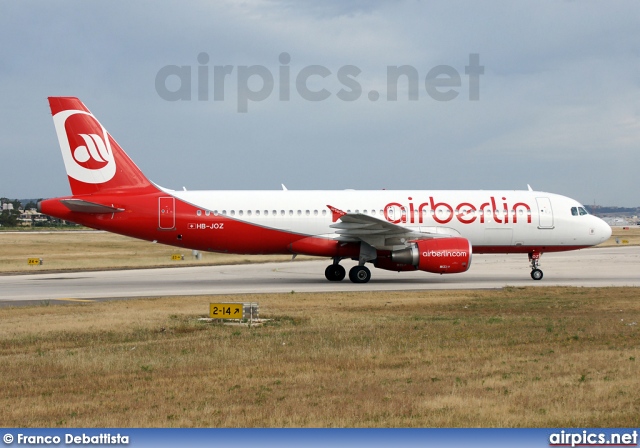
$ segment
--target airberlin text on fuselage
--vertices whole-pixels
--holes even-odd
[[[521,219],[526,214],[527,223],[531,223],[531,208],[527,203],[518,202],[509,207],[506,197],[501,197],[502,203],[498,203],[495,197],[491,196],[488,201],[477,206],[469,202],[461,202],[455,207],[445,202],[439,202],[431,195],[428,202],[423,202],[417,205],[413,201],[412,197],[408,197],[408,204],[404,205],[398,202],[388,203],[384,208],[384,216],[387,221],[395,224],[406,223],[424,223],[425,214],[428,213],[437,224],[447,224],[455,217],[461,224],[471,224],[477,220],[481,223],[485,223],[486,216],[491,214],[494,222],[499,224],[518,223],[518,213],[521,213]]]

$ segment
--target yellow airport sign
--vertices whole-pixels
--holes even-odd
[[[210,317],[218,319],[236,319],[241,320],[243,317],[243,303],[210,303]]]
[[[42,264],[40,258],[28,258],[28,265],[38,265]]]
[[[172,256],[172,260],[183,260],[183,256],[180,254],[173,254]]]

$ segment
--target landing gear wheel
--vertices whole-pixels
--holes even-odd
[[[350,280],[354,283],[367,283],[371,278],[371,273],[369,269],[365,266],[355,266],[349,270],[349,276]]]
[[[543,272],[539,269],[535,269],[531,271],[531,278],[534,280],[541,280],[543,277]]]
[[[346,275],[346,271],[344,267],[338,264],[332,264],[327,267],[325,271],[325,277],[330,281],[342,281]]]
[[[543,277],[543,272],[539,268],[539,261],[542,254],[543,253],[536,251],[529,253],[530,266],[532,270],[531,273],[531,278],[534,280],[541,280]]]

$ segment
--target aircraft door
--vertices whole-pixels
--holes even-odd
[[[171,230],[175,228],[175,197],[159,197],[159,230]]]
[[[538,228],[545,229],[550,229],[554,228],[554,224],[553,213],[550,199],[545,197],[537,197],[536,200],[538,208],[539,223]]]

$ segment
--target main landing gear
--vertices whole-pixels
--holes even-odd
[[[354,283],[367,283],[371,278],[371,272],[365,265],[359,265],[351,268],[349,272],[349,279]],[[344,267],[339,264],[340,258],[334,259],[334,263],[328,266],[325,270],[325,277],[330,281],[342,281],[346,275],[346,271]]]
[[[338,264],[337,260],[334,264],[329,265],[325,270],[325,277],[330,281],[341,281],[345,278],[346,272],[344,267]]]
[[[532,269],[531,274],[531,278],[534,280],[541,280],[543,277],[543,272],[539,268],[539,261],[541,254],[540,252],[530,252],[529,257],[530,265]]]
[[[354,283],[367,283],[371,278],[371,272],[366,266],[362,265],[358,265],[351,268],[349,272],[349,276],[350,280]]]

